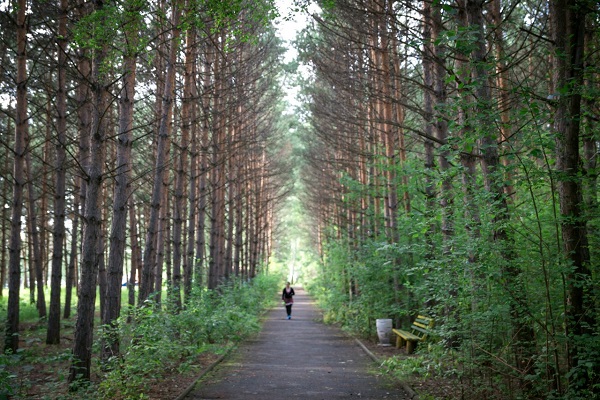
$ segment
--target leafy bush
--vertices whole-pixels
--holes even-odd
[[[124,316],[119,323],[121,342],[121,355],[110,360],[109,371],[100,386],[100,390],[104,398],[139,396],[148,381],[163,375],[165,371],[186,368],[191,360],[207,350],[221,352],[249,335],[257,333],[260,328],[259,319],[262,312],[273,304],[277,290],[278,277],[260,275],[250,283],[237,280],[222,286],[216,291],[199,290],[194,292],[184,309],[177,313],[168,312],[151,302],[135,311],[133,323],[127,324]]]

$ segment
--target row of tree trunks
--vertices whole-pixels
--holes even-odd
[[[522,372],[524,376],[529,374],[532,367],[533,343],[534,334],[533,327],[522,307],[525,292],[522,286],[521,271],[514,264],[514,243],[504,228],[505,222],[510,219],[503,176],[500,169],[501,164],[498,145],[498,133],[488,128],[494,126],[486,111],[493,103],[491,89],[489,85],[490,78],[486,70],[485,61],[487,51],[484,33],[484,14],[483,1],[477,0],[467,0],[466,5],[467,18],[470,24],[477,27],[477,45],[471,54],[473,67],[472,72],[472,79],[476,86],[475,93],[477,100],[475,112],[478,119],[478,126],[483,127],[480,140],[481,162],[484,178],[485,186],[497,208],[496,227],[493,239],[501,245],[501,254],[504,259],[503,273],[506,284],[506,290],[513,296],[510,308],[515,339],[514,344],[515,364]]]
[[[450,298],[443,313],[450,324],[446,345],[460,347],[460,333],[452,327],[468,323],[460,320],[462,312],[454,303],[461,295],[463,278],[456,266],[436,266],[434,257],[441,257],[449,264],[464,256],[472,312],[483,312],[479,301],[490,295],[484,290],[488,277],[482,272],[481,247],[491,246],[498,277],[494,284],[500,287],[507,308],[511,357],[509,363],[524,394],[533,389],[528,379],[537,367],[541,329],[547,337],[548,386],[565,394],[560,381],[562,362],[556,348],[562,346],[570,376],[583,373],[584,344],[597,323],[597,294],[594,288],[593,235],[588,231],[596,226],[597,204],[597,108],[593,94],[597,89],[597,9],[589,1],[553,0],[539,5],[550,12],[533,15],[520,3],[474,0],[420,3],[421,24],[414,23],[415,8],[398,2],[355,0],[331,4],[335,11],[328,19],[315,18],[315,26],[307,31],[301,54],[314,68],[314,86],[307,90],[311,97],[311,125],[316,143],[308,145],[307,158],[310,187],[307,202],[315,217],[314,228],[321,252],[327,242],[353,243],[357,249],[370,238],[391,243],[411,242],[412,227],[402,227],[398,207],[403,195],[405,210],[427,221],[424,257],[428,266],[450,276],[443,282]],[[518,179],[530,178],[524,155],[543,144],[522,142],[530,131],[556,137],[556,148],[544,145],[547,152],[538,164],[548,163],[544,174],[546,197],[559,199],[561,237],[556,237],[557,266],[565,269],[564,331],[560,332],[547,274],[561,277],[562,270],[547,271],[544,261],[540,269],[546,276],[546,321],[539,321],[530,309],[532,286],[526,279],[535,267],[526,266],[527,256],[515,239],[525,205],[514,201],[525,184]],[[418,210],[411,209],[407,175],[403,175],[409,146],[409,157],[425,166],[414,173]],[[536,20],[539,35],[520,30],[521,12]],[[468,238],[470,247],[463,253],[455,252],[458,235]],[[539,228],[539,255],[546,257],[545,233]],[[520,113],[529,110],[535,123],[519,125]],[[539,75],[547,61],[548,53],[552,54],[551,74]],[[409,54],[404,70],[399,56],[403,50]],[[537,185],[527,182],[534,187],[526,196],[539,196]],[[411,133],[411,145],[406,144],[403,128]],[[365,234],[355,234],[358,220]],[[418,39],[410,35],[422,29]],[[524,47],[515,45],[517,35]],[[399,229],[406,233],[405,238],[395,232]],[[401,286],[393,282],[396,293]],[[551,199],[545,206],[554,207]]]
[[[181,287],[187,301],[193,294],[193,286],[203,287],[205,275],[213,289],[233,276],[249,279],[267,262],[272,249],[275,194],[284,187],[283,168],[271,160],[269,136],[277,129],[266,122],[276,99],[268,73],[273,65],[263,65],[265,58],[274,63],[277,52],[272,35],[250,17],[250,33],[267,42],[263,49],[246,42],[235,44],[240,50],[236,58],[223,46],[233,43],[227,29],[206,33],[195,21],[198,11],[192,2],[162,2],[151,6],[128,0],[121,8],[108,1],[78,2],[71,7],[66,0],[57,3],[56,19],[30,15],[21,1],[17,5],[17,62],[16,113],[7,113],[7,128],[16,122],[15,141],[1,139],[15,152],[12,180],[2,179],[2,190],[14,183],[10,209],[3,207],[3,213],[12,212],[12,228],[3,220],[2,239],[9,244],[10,261],[2,253],[2,275],[9,269],[9,311],[5,345],[10,352],[18,350],[19,297],[23,275],[42,316],[46,315],[44,294],[49,276],[51,289],[46,343],[59,344],[61,339],[60,307],[62,291],[66,296],[63,317],[70,318],[73,287],[77,289],[77,314],[70,381],[90,379],[97,289],[103,330],[101,349],[104,362],[120,353],[117,322],[122,312],[121,297],[122,283],[128,266],[129,306],[135,306],[135,286],[139,282],[138,304],[143,305],[152,295],[159,305],[165,272],[170,303],[182,308]],[[56,40],[51,53],[57,54],[56,69],[44,74],[44,83],[27,76],[27,25],[28,18],[52,29],[43,31]],[[157,30],[155,75],[147,73],[151,68],[137,57],[149,47],[144,38],[147,10],[171,11],[169,23],[158,15],[151,18]],[[42,98],[45,104],[27,115],[28,84],[34,82],[33,98]],[[149,75],[156,76],[156,93],[135,94],[141,79],[150,88]],[[35,146],[28,145],[28,123],[34,120]],[[115,25],[98,25],[98,29],[88,30],[90,22],[114,20]],[[46,254],[52,254],[51,274],[44,270]],[[32,63],[34,72],[49,67],[43,63]],[[153,116],[150,104],[155,94],[158,105]],[[112,46],[109,41],[123,37],[123,44]],[[38,186],[38,177],[54,177]],[[152,201],[149,207],[142,204],[149,193]],[[35,28],[29,32],[37,39],[41,29]],[[41,233],[51,228],[52,241]],[[185,28],[186,47],[179,41]],[[76,96],[69,101],[69,91],[73,90]],[[207,244],[208,240],[216,245],[212,251]],[[182,98],[181,111],[175,99]],[[144,129],[152,130],[153,135],[143,134]],[[27,228],[21,227],[21,220],[27,221]],[[215,268],[205,271],[207,263]]]

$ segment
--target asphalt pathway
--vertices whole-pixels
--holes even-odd
[[[287,320],[284,306],[269,311],[260,334],[256,338],[246,341],[211,373],[197,384],[186,398],[190,400],[231,399],[270,400],[291,398],[312,400],[345,399],[387,399],[408,400],[408,395],[400,389],[385,383],[383,378],[369,372],[374,363],[354,340],[346,336],[338,329],[319,322],[319,315],[310,297],[302,289],[296,289],[291,320]]]

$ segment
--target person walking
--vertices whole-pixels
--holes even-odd
[[[294,289],[290,286],[290,282],[286,282],[286,286],[283,290],[282,295],[282,300],[285,304],[287,315],[287,320],[291,319],[291,315],[293,302],[293,297],[295,294]]]

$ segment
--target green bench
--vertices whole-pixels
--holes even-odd
[[[399,348],[406,343],[406,350],[408,354],[413,353],[417,343],[421,341],[425,340],[430,331],[433,326],[433,319],[429,317],[421,315],[419,314],[411,326],[410,331],[396,329],[392,329],[392,332],[397,335],[396,348]]]

